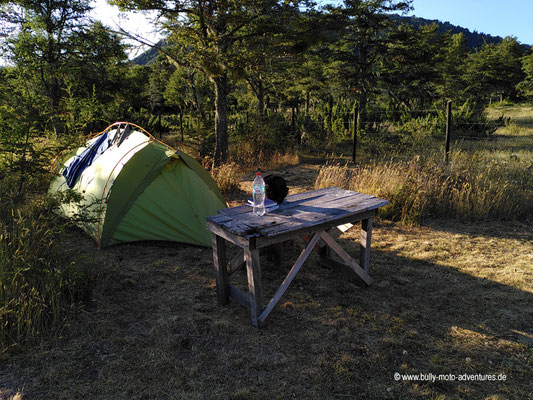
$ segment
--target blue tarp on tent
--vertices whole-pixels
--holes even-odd
[[[77,179],[83,171],[93,163],[95,159],[108,149],[110,147],[110,143],[107,132],[99,137],[95,142],[76,157],[65,169],[62,174],[65,178],[69,188],[73,187]]]

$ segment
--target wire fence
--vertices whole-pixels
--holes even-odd
[[[362,117],[356,108],[310,107],[307,111],[303,108],[267,108],[262,118],[258,118],[259,112],[241,110],[230,106],[228,118],[228,131],[230,135],[230,145],[237,140],[246,140],[246,135],[261,134],[261,130],[268,134],[274,134],[278,139],[295,142],[299,148],[304,146],[318,152],[329,151],[336,144],[343,145],[344,153],[362,151],[368,148],[372,151],[381,146],[382,152],[391,151],[422,152],[441,151],[462,141],[470,141],[479,142],[492,139],[491,133],[505,124],[503,117],[496,119],[488,119],[480,109],[471,109],[466,112],[461,108],[450,110],[449,115],[445,106],[441,109],[433,108],[403,109],[392,110],[369,106]],[[209,139],[214,144],[212,137],[216,116],[214,110],[197,113],[184,113],[179,118],[176,114],[171,117],[171,133],[188,138],[188,144],[199,150]],[[278,124],[270,124],[277,120]]]

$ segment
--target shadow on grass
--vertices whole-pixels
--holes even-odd
[[[437,395],[480,398],[496,394],[518,398],[527,396],[530,373],[533,294],[489,280],[478,278],[432,262],[414,260],[390,251],[373,251],[372,257],[374,286],[365,289],[329,270],[318,266],[316,257],[308,261],[270,317],[263,331],[259,332],[264,344],[276,337],[279,343],[269,345],[281,353],[289,352],[299,372],[314,382],[310,387],[310,397],[330,394],[334,397],[349,396],[358,393],[364,398],[432,398]],[[405,374],[484,374],[507,376],[505,381],[435,382],[395,381],[394,372]],[[280,282],[283,276],[282,268],[263,263],[263,279],[268,282]],[[276,290],[276,284],[266,284],[266,291],[271,294]],[[238,307],[248,316],[248,311],[232,303],[231,307]],[[350,240],[339,240],[345,248]],[[294,378],[286,377],[294,385],[298,385]]]
[[[110,277],[94,297],[95,306],[70,324],[57,338],[10,360],[0,360],[0,393],[22,389],[25,399],[97,398],[168,399],[265,399],[280,398],[317,399],[358,398],[362,399],[467,398],[528,398],[531,390],[531,344],[524,343],[524,334],[531,331],[531,293],[472,276],[434,262],[419,261],[390,250],[373,250],[370,270],[375,284],[365,289],[319,265],[316,255],[310,257],[266,322],[266,326],[259,330],[251,327],[249,311],[234,302],[225,307],[217,307],[211,249],[182,246],[168,247],[128,244],[94,254],[109,264]],[[261,256],[265,294],[272,295],[301,250],[304,243],[299,240],[285,244],[281,267]],[[395,381],[394,372],[405,374],[506,374],[506,381],[419,381]],[[245,288],[245,272],[232,275],[232,283]],[[354,248],[354,240],[339,239],[345,249]]]

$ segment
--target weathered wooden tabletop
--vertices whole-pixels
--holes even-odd
[[[250,206],[244,205],[227,209],[221,210],[219,215],[208,217],[208,223],[214,224],[235,235],[243,237],[258,235],[265,237],[271,237],[303,229],[324,223],[328,223],[367,211],[375,210],[387,204],[388,201],[369,195],[342,189],[335,187],[331,187],[288,196],[276,211],[267,213],[261,217],[254,215]]]

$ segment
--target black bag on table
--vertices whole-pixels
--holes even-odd
[[[281,176],[269,174],[264,177],[266,194],[267,198],[278,203],[278,204],[282,203],[284,199],[288,193],[288,188],[286,180]]]

